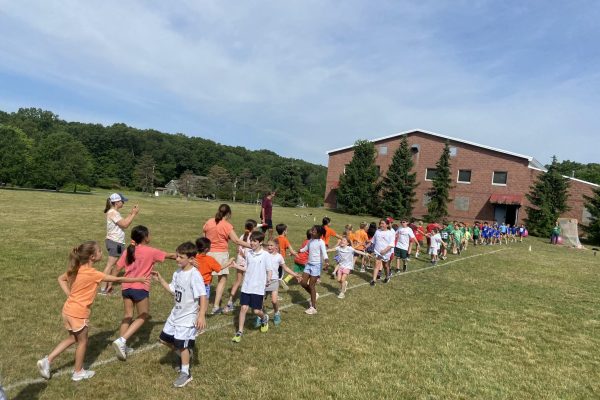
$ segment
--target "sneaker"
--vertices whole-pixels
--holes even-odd
[[[134,353],[135,350],[133,348],[129,347],[125,347],[125,352],[127,356],[128,356],[133,353]]]
[[[261,322],[260,331],[263,333],[267,332],[269,328],[268,321],[269,323],[269,317],[267,313],[266,315],[265,313],[264,318]]]
[[[402,272],[406,272],[407,270],[407,265],[403,265]]]
[[[113,341],[112,346],[115,351],[116,355],[119,360],[124,361],[127,359],[127,354],[126,350],[127,348],[125,344],[119,339],[115,339],[117,340]]]
[[[366,273],[366,270],[364,266],[363,265],[360,269],[360,272],[364,273],[365,271]]]
[[[174,380],[173,386],[178,388],[183,387],[189,383],[193,379],[191,375],[192,374],[187,374],[181,371],[178,377],[175,381]]]
[[[342,291],[338,294],[337,298],[340,299],[344,299],[345,297],[345,293]]]
[[[46,379],[50,379],[51,375],[50,370],[50,363],[47,356],[42,359],[37,361],[37,365],[39,372],[42,377]]]
[[[224,312],[222,308],[218,307],[213,307],[212,311],[211,312],[212,315],[224,314],[222,313]]]
[[[285,281],[284,279],[280,279],[279,282],[280,285],[283,290],[287,291],[289,288],[289,287]]]
[[[383,283],[388,283],[390,279],[390,276],[389,275],[385,277],[383,281]]]
[[[275,326],[279,326],[281,323],[281,317],[279,313],[276,313],[273,318],[273,321]]]
[[[241,339],[243,333],[240,331],[238,331],[232,339],[232,342],[236,343],[240,343]]]
[[[260,317],[256,316],[254,323],[254,328],[259,328],[261,326],[261,322],[262,322]]]
[[[223,309],[223,313],[230,313],[234,311],[234,308],[233,303],[227,303],[227,305]]]
[[[72,381],[80,381],[86,379],[92,378],[95,374],[95,371],[87,370],[82,369],[81,371],[77,372],[73,372],[72,377]]]
[[[421,254],[417,251],[415,254],[415,258],[419,258],[419,254]]]
[[[315,307],[312,307],[312,306],[305,310],[305,312],[306,314],[311,315],[317,314],[317,309],[313,308]]]
[[[370,282],[370,286],[375,286],[375,282],[376,284],[375,280],[371,280]]]

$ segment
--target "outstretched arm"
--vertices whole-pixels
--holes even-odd
[[[160,274],[158,271],[152,271],[152,275],[156,281],[158,281],[164,289],[173,295],[174,295],[174,293],[169,285]]]
[[[61,288],[66,295],[69,296],[70,292],[70,290],[68,286],[68,278],[66,273],[64,273],[58,277],[58,282]]]

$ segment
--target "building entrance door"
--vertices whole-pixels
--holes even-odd
[[[496,204],[495,207],[494,214],[494,218],[497,224],[499,225],[505,222],[507,211],[507,206],[505,205]]]

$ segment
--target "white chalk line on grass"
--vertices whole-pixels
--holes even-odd
[[[395,279],[413,273],[421,272],[445,266],[473,258],[490,255],[502,251],[507,250],[507,248],[503,248],[488,252],[455,259],[454,260],[404,272],[393,275],[390,279]],[[23,386],[47,382],[44,378],[34,378],[16,382],[5,387],[7,392]],[[143,346],[131,353],[131,355],[134,355],[146,352],[162,346],[159,342]],[[116,356],[108,359],[92,363],[88,368],[96,368],[119,361]],[[234,320],[209,327],[205,332],[215,331],[235,324],[235,318]],[[286,304],[278,308],[284,310],[294,306],[309,303],[309,299],[298,302]],[[52,374],[53,377],[71,374],[72,370],[68,368],[64,368]],[[347,288],[347,290],[357,289],[370,283],[367,281]],[[334,291],[319,295],[319,299],[321,299],[335,294]]]

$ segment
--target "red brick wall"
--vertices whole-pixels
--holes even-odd
[[[468,211],[457,210],[454,201],[448,205],[449,218],[464,221],[485,220],[494,221],[494,205],[489,203],[490,196],[495,193],[502,194],[517,194],[522,196],[523,202],[518,214],[519,223],[526,219],[525,206],[529,204],[525,196],[539,171],[529,168],[527,159],[459,142],[450,142],[450,147],[456,147],[457,155],[450,158],[452,186],[451,198],[463,197],[469,199]],[[426,168],[434,168],[443,150],[446,139],[420,132],[412,132],[408,134],[409,147],[418,143],[420,149],[414,158],[415,164],[413,171],[417,173],[417,186],[413,215],[418,218],[423,217],[427,212],[427,208],[424,204],[424,196],[431,186],[431,182],[425,180]],[[339,177],[343,172],[344,166],[351,161],[353,154],[352,148],[330,154],[329,158],[325,200],[325,206],[335,208],[336,204],[335,189],[339,182]],[[583,194],[592,195],[593,186],[571,180],[569,205],[572,209],[564,216],[581,220],[583,213]],[[382,177],[387,172],[393,156],[400,143],[399,136],[374,143],[378,151],[383,146],[387,146],[387,155],[378,154],[376,162],[381,168]],[[494,171],[507,171],[507,185],[492,185],[492,176]],[[457,183],[458,169],[471,170],[471,184]]]

